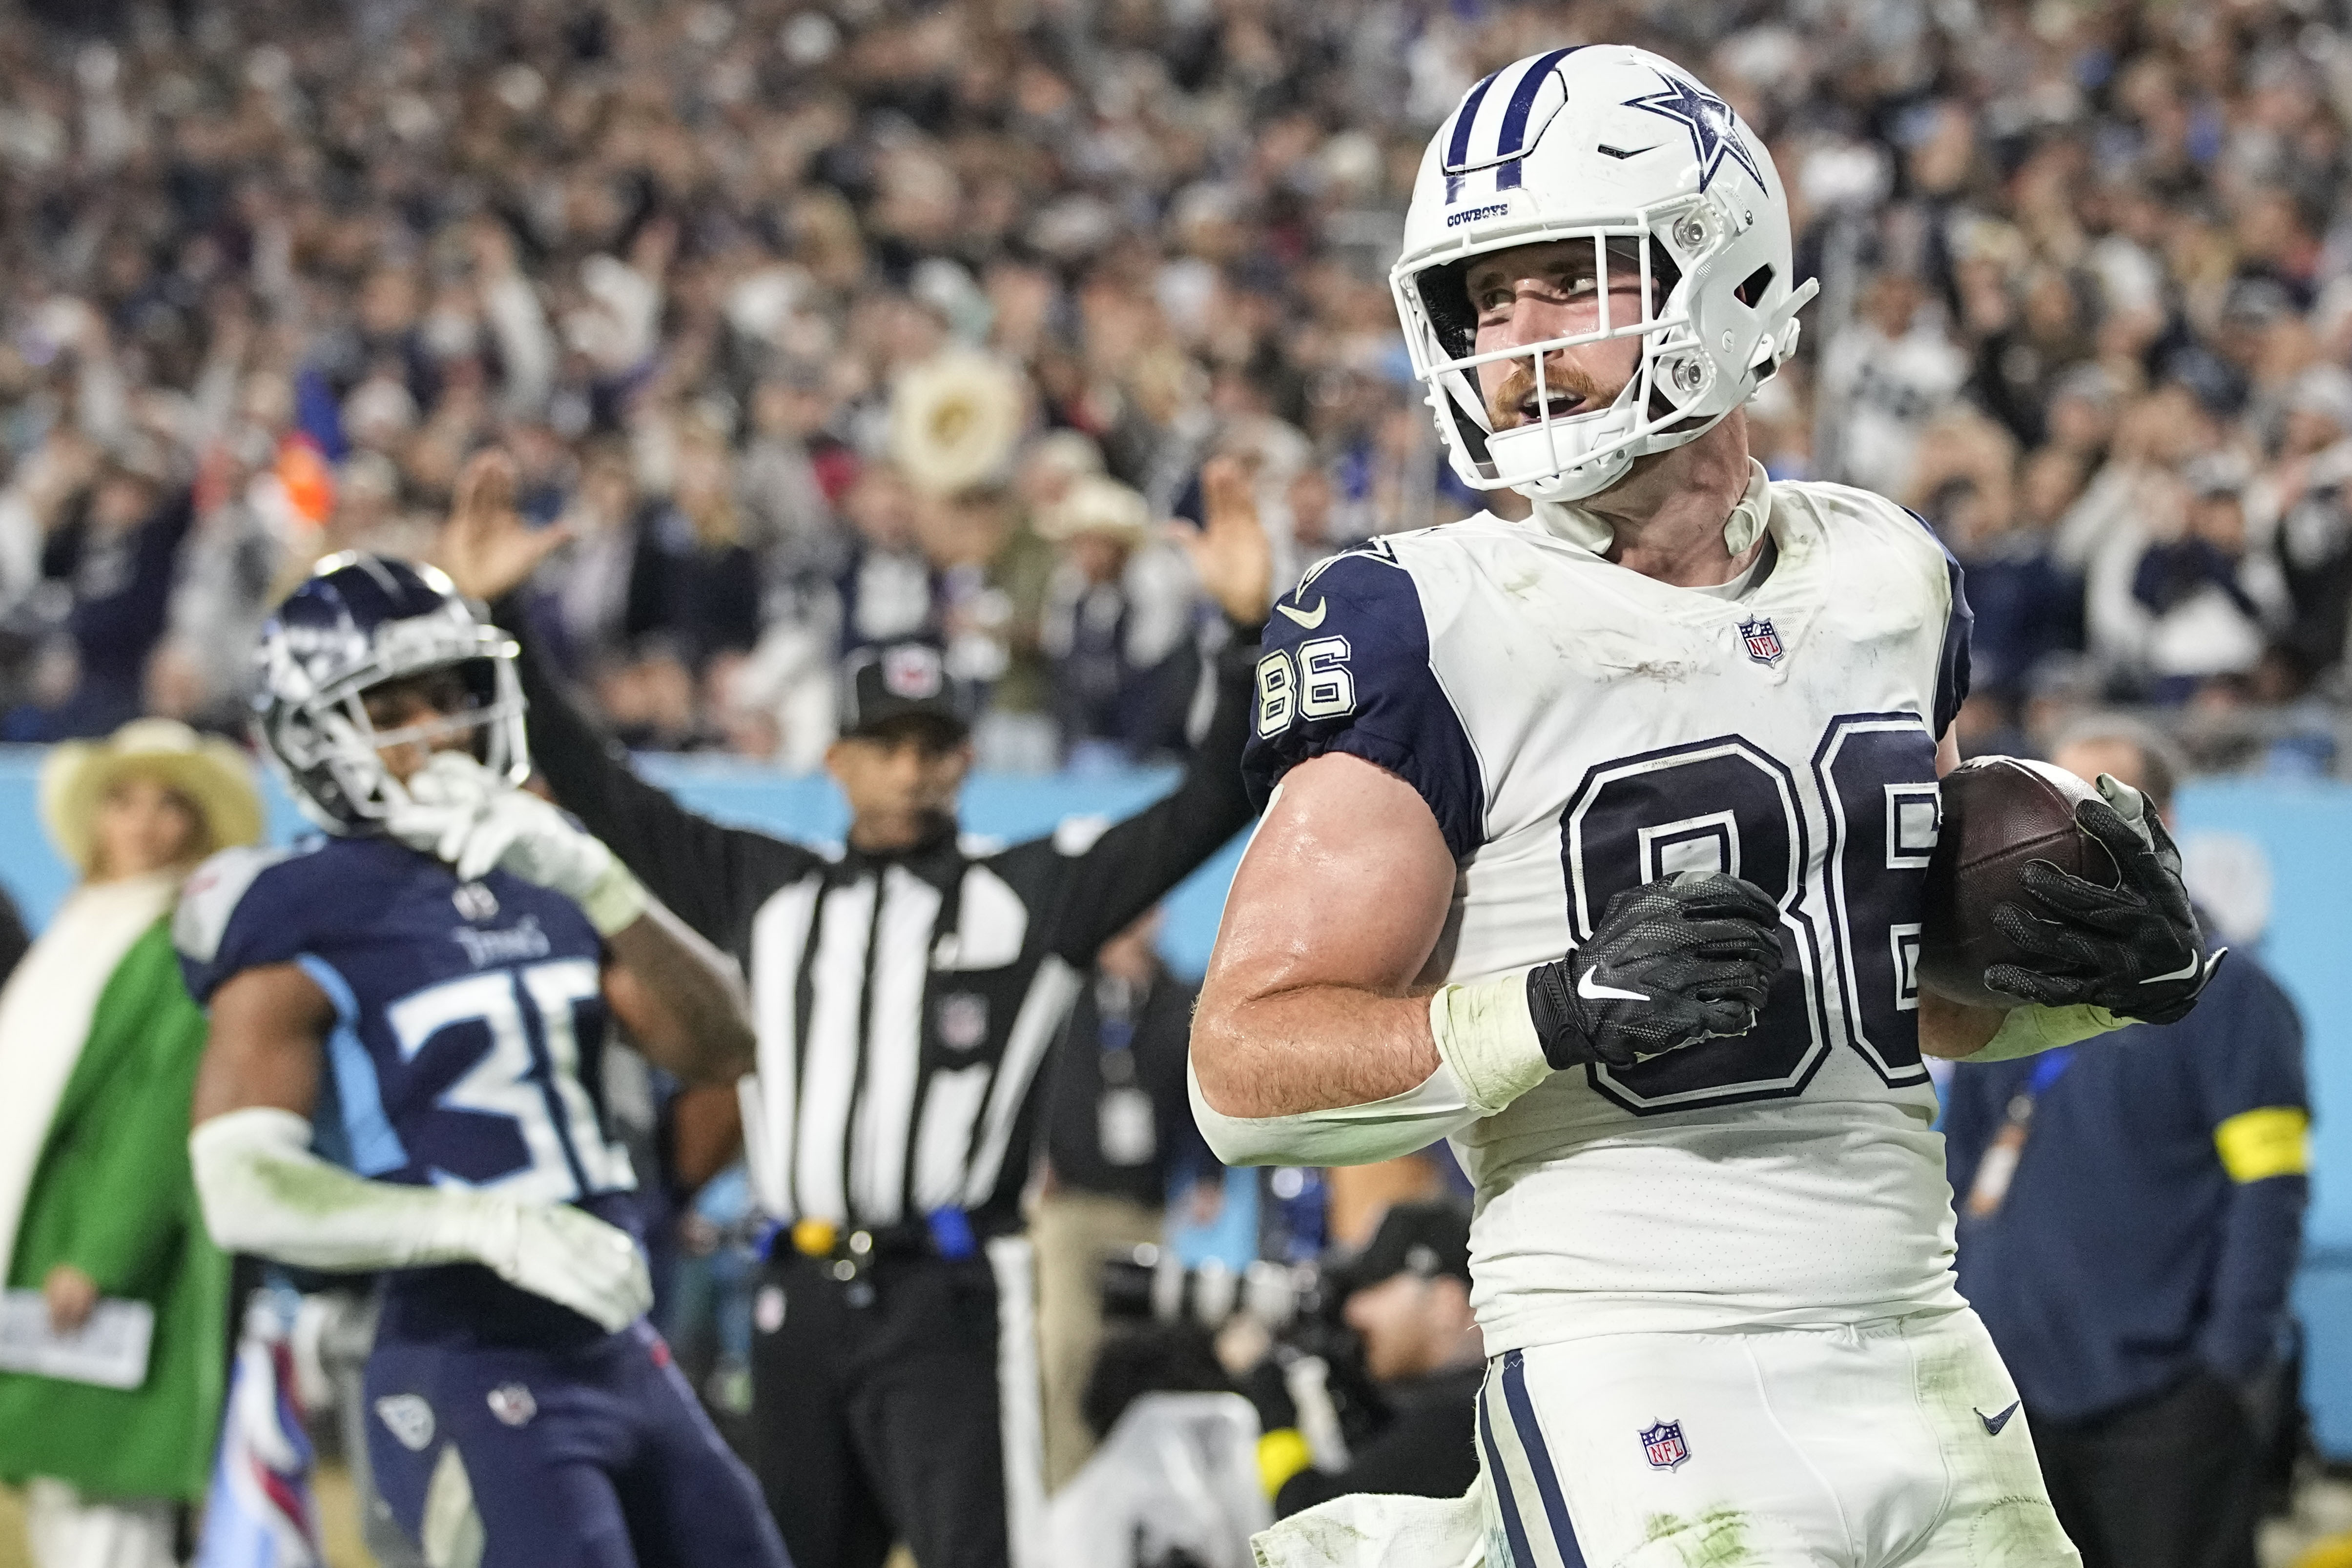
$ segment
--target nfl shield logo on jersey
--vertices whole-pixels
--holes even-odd
[[[1765,665],[1776,664],[1784,656],[1785,649],[1770,618],[1759,617],[1740,622],[1738,628],[1748,656],[1753,661]]]
[[[1673,1469],[1687,1459],[1690,1456],[1680,1424],[1675,1421],[1662,1421],[1643,1430],[1640,1435],[1648,1462],[1653,1468]]]
[[[487,1397],[488,1406],[497,1419],[511,1427],[520,1427],[528,1424],[537,1413],[535,1398],[527,1385],[520,1383],[510,1383],[490,1390]]]

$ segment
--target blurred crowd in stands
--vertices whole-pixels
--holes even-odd
[[[1426,135],[1480,74],[1544,46],[1586,39],[1641,42],[1688,63],[1759,129],[1790,185],[1801,272],[1824,280],[1801,357],[1751,409],[1758,449],[1777,476],[1847,479],[1913,506],[1966,565],[1978,625],[1969,747],[2016,749],[2095,700],[2168,707],[2205,764],[2322,772],[2336,768],[2352,566],[2352,35],[2339,1],[1600,0],[1516,6],[1487,0],[8,0],[0,8],[0,738],[100,734],[142,711],[235,726],[254,631],[277,594],[330,549],[426,550],[461,460],[487,442],[515,454],[530,517],[577,536],[534,586],[535,613],[623,737],[642,747],[719,747],[806,767],[829,737],[835,668],[861,642],[926,632],[983,704],[982,765],[1025,769],[1148,757],[1181,734],[1202,612],[1166,521],[1191,514],[1206,455],[1242,454],[1289,570],[1366,535],[1446,520],[1475,507],[1447,473],[1409,372],[1384,277]]]

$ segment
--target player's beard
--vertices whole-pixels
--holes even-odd
[[[1602,384],[1558,350],[1548,356],[1543,389],[1553,411],[1551,418],[1572,417],[1597,412],[1612,403],[1623,388]],[[1512,361],[1509,372],[1486,398],[1486,408],[1491,428],[1497,432],[1537,422],[1520,407],[1538,389],[1533,358]],[[1559,411],[1563,403],[1574,403],[1572,413],[1563,414]]]

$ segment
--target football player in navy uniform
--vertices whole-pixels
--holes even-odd
[[[713,950],[677,923],[595,839],[520,786],[530,769],[511,643],[478,621],[436,571],[362,555],[331,557],[282,604],[263,632],[259,737],[292,796],[326,835],[289,850],[237,850],[213,858],[188,883],[174,929],[190,989],[212,1016],[190,1149],[207,1222],[223,1246],[313,1269],[383,1271],[381,1322],[366,1379],[373,1476],[394,1514],[435,1564],[787,1563],[751,1475],[727,1450],[643,1315],[652,1294],[635,1225],[631,1161],[610,1136],[599,1079],[608,1020],[618,1019],[650,1057],[689,1080],[731,1081],[750,1064],[753,1044],[737,987]]]

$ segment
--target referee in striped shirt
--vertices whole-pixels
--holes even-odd
[[[1215,852],[1251,818],[1239,773],[1258,632],[1270,604],[1270,556],[1243,472],[1222,460],[1204,474],[1207,523],[1185,543],[1234,634],[1213,656],[1214,706],[1174,793],[1107,831],[1068,823],[1054,835],[993,851],[959,841],[954,812],[971,749],[932,649],[910,643],[874,650],[845,682],[844,732],[826,759],[853,811],[846,851],[836,854],[696,816],[632,772],[622,751],[582,715],[526,648],[521,661],[531,754],[557,798],[670,908],[742,964],[752,991],[760,1068],[738,1095],[744,1145],[758,1201],[780,1227],[755,1302],[753,1461],[797,1568],[876,1568],[899,1538],[925,1568],[1004,1568],[1008,1556],[997,1286],[984,1244],[1019,1228],[1048,1048],[1060,1033],[1097,948]],[[488,454],[464,475],[443,554],[464,591],[495,601],[517,586],[556,541],[515,517],[510,465]]]

